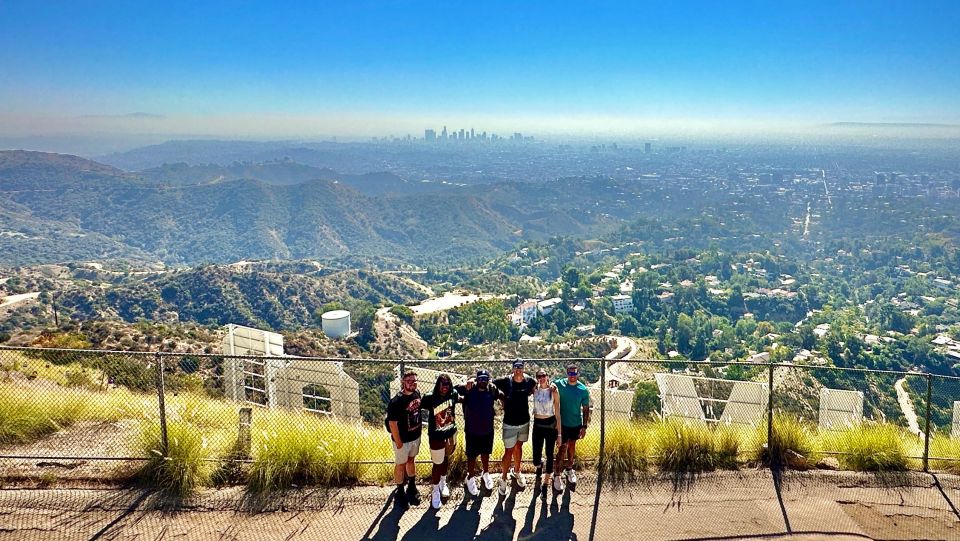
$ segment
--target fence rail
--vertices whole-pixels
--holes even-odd
[[[284,437],[316,439],[332,457],[369,470],[369,477],[386,476],[393,456],[382,421],[388,398],[398,390],[398,376],[410,369],[420,374],[420,392],[430,392],[437,373],[450,373],[456,384],[483,367],[496,376],[509,374],[510,359],[390,359],[192,354],[0,347],[0,466],[13,461],[68,461],[64,468],[86,468],[85,462],[141,462],[157,456],[168,457],[193,437],[210,453],[204,460],[221,463],[248,463]],[[649,416],[675,417],[716,430],[729,427],[761,434],[770,449],[782,419],[798,419],[816,427],[824,442],[819,454],[841,457],[850,454],[838,447],[843,432],[866,421],[885,425],[905,441],[925,472],[960,461],[960,377],[925,373],[781,363],[764,363],[558,357],[525,360],[530,367],[542,367],[554,376],[562,376],[566,363],[577,363],[591,392],[595,423],[579,448],[583,462],[605,462],[613,429]],[[423,445],[417,462],[429,463],[428,446]]]

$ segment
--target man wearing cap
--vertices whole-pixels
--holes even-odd
[[[560,446],[555,463],[554,489],[559,492],[563,490],[563,483],[559,474],[564,465],[566,455],[566,466],[565,471],[567,482],[572,485],[576,485],[577,479],[574,467],[576,441],[584,437],[590,420],[590,397],[588,388],[579,380],[579,370],[577,364],[569,364],[566,369],[567,377],[557,379],[554,383],[558,389],[561,418]]]
[[[492,451],[494,434],[494,403],[503,395],[490,380],[490,374],[486,369],[477,370],[476,378],[467,381],[465,385],[457,386],[456,391],[461,397],[464,419],[464,432],[468,471],[468,475],[465,484],[468,492],[473,496],[479,495],[476,479],[476,458],[480,457],[482,465],[481,478],[486,490],[492,490],[493,482],[489,472],[489,456]]]
[[[536,383],[534,379],[524,374],[524,360],[517,359],[512,362],[512,374],[494,381],[497,388],[501,391],[504,413],[502,429],[502,435],[505,451],[502,459],[499,492],[503,497],[507,494],[508,476],[515,479],[519,487],[524,488],[526,484],[521,468],[523,442],[528,441],[530,432],[530,413],[529,398],[533,393]]]

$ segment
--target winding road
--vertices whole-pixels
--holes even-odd
[[[922,437],[923,433],[920,429],[916,412],[912,401],[904,386],[907,378],[901,378],[895,382],[895,388],[899,404],[903,414],[907,421],[909,431],[913,434]]]

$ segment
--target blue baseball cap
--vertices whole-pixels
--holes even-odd
[[[521,359],[515,359],[512,365],[514,369],[520,368],[524,368],[524,361]]]
[[[483,369],[481,369],[477,371],[476,379],[479,381],[489,381],[490,379],[490,374],[487,370]]]

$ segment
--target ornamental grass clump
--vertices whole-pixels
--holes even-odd
[[[774,469],[784,468],[791,464],[791,456],[809,458],[813,452],[815,438],[813,428],[796,416],[783,413],[776,413],[773,418],[772,435],[771,441],[767,442],[767,423],[758,424],[754,432],[751,444],[751,458]]]
[[[930,463],[930,468],[953,474],[960,474],[960,439],[954,438],[944,435],[936,435],[931,439],[930,448],[930,453],[931,457],[947,459],[948,460],[938,460],[931,458]]]
[[[59,387],[55,384],[42,384],[21,385],[0,383],[0,444],[20,444],[34,441],[86,418],[91,403],[88,399],[89,392]]]
[[[254,420],[253,462],[248,486],[254,491],[266,491],[286,488],[295,485],[342,485],[359,481],[361,466],[358,462],[366,458],[392,456],[389,440],[382,431],[374,431],[359,424],[339,422],[333,419],[321,418],[311,413],[281,410],[265,412]]]
[[[824,448],[835,449],[841,453],[838,458],[843,468],[857,471],[880,472],[889,472],[904,471],[908,469],[909,459],[908,447],[904,432],[901,428],[887,423],[878,423],[867,422],[841,431],[823,433],[822,438]]]
[[[223,442],[216,442],[192,424],[185,422],[174,421],[167,424],[167,446],[164,450],[160,427],[156,422],[144,422],[141,432],[141,448],[149,458],[141,473],[142,478],[165,493],[182,497],[188,496],[199,487],[209,485],[218,463],[210,459],[218,458]]]
[[[727,467],[732,468],[736,467],[740,443],[736,432],[729,428],[721,427],[715,429],[700,423],[687,423],[679,420],[669,419],[655,425],[652,430],[654,452],[656,453],[656,465],[663,471],[675,473],[698,473]]]
[[[650,452],[650,445],[648,435],[651,429],[650,422],[630,421],[613,423],[606,428],[605,439],[604,457],[601,463],[601,467],[603,474],[613,481],[626,481],[635,479],[646,471],[648,467],[648,456]]]

